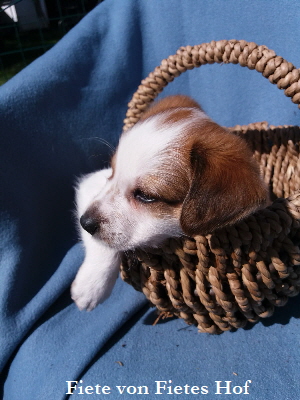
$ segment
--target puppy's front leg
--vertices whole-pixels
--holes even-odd
[[[79,270],[71,287],[71,296],[80,310],[87,309],[85,310],[90,311],[109,297],[113,288],[119,272],[120,260],[119,253],[115,250],[109,247],[102,242],[96,240],[91,237],[89,237],[84,240],[86,251],[85,259]]]
[[[86,252],[85,259],[78,272],[71,288],[71,296],[80,310],[85,309],[89,311],[108,298],[112,290],[118,275],[120,261],[118,252],[99,240],[95,239],[79,226],[80,233]],[[77,216],[78,220],[90,204],[95,196],[99,194],[103,190],[112,171],[111,169],[105,169],[85,176],[80,180],[76,189]]]

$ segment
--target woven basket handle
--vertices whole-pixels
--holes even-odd
[[[163,60],[160,66],[156,67],[154,71],[150,73],[148,77],[142,81],[132,99],[128,105],[128,109],[124,123],[124,131],[133,126],[140,118],[142,114],[149,105],[158,95],[168,83],[172,81],[183,72],[205,64],[222,63],[228,63],[239,64],[244,67],[257,70],[272,83],[277,85],[279,89],[285,89],[285,95],[292,98],[292,101],[300,107],[300,70],[295,68],[294,65],[288,62],[281,57],[276,55],[274,51],[269,49],[265,46],[259,46],[252,42],[247,42],[243,40],[221,40],[194,46],[181,47],[176,53]]]

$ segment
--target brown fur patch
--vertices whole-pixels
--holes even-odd
[[[192,174],[189,191],[184,202],[181,217],[181,224],[184,231],[187,235],[208,234],[217,229],[234,223],[250,214],[267,203],[268,197],[267,189],[260,176],[259,168],[253,158],[252,154],[245,141],[211,121],[202,122],[197,127],[191,127],[186,143],[190,150],[190,163]]]
[[[188,108],[183,108],[179,109],[171,109],[171,111],[170,113],[166,113],[163,123],[168,124],[173,124],[181,121],[185,119],[191,118],[193,114],[192,110]]]
[[[158,171],[157,174],[144,177],[138,181],[137,185],[143,193],[146,193],[149,197],[153,197],[165,202],[171,204],[183,203],[189,188],[189,182],[185,169],[181,171],[169,165],[170,166],[162,166],[161,171]]]
[[[112,173],[110,177],[107,179],[111,180],[113,177],[115,172],[116,162],[116,154],[115,152],[111,158],[110,165],[112,169]]]
[[[187,108],[192,108],[201,109],[200,105],[195,101],[189,97],[188,96],[180,95],[176,95],[172,96],[169,96],[161,100],[156,102],[148,109],[142,114],[141,121],[146,119],[152,116],[162,112],[168,111],[172,109]]]

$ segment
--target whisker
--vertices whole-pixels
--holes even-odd
[[[116,147],[114,146],[105,139],[100,137],[91,137],[87,138],[84,138],[84,140],[94,140],[99,142],[105,145],[110,149],[112,153],[115,153],[116,149]]]

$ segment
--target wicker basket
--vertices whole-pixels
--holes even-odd
[[[254,323],[261,317],[268,317],[272,315],[275,307],[286,304],[288,297],[297,295],[300,289],[300,228],[300,164],[299,153],[300,131],[298,126],[273,127],[263,123],[232,127],[233,132],[244,137],[252,148],[255,159],[259,162],[266,182],[269,186],[273,197],[273,204],[233,226],[217,231],[210,235],[184,239],[169,238],[160,249],[135,250],[124,254],[121,267],[121,277],[136,289],[143,292],[152,304],[165,316],[175,315],[183,319],[189,324],[196,324],[201,332],[216,333],[237,328],[244,327],[247,321]],[[129,104],[124,130],[128,129],[138,121],[143,112],[168,83],[185,71],[209,63],[236,63],[258,71],[285,92],[295,104],[300,104],[300,71],[266,47],[243,41],[232,40],[213,42],[192,47],[188,46],[179,49],[176,54],[163,61],[141,84]]]

